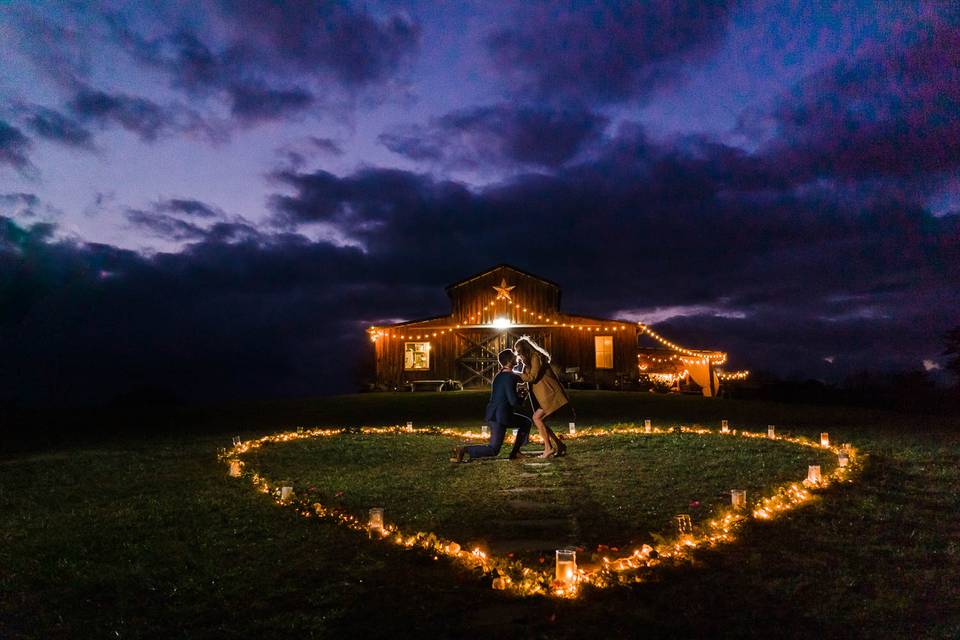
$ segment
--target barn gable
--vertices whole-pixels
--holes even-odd
[[[513,303],[522,304],[527,310],[526,314],[553,315],[559,313],[560,299],[560,287],[554,283],[510,265],[500,264],[488,270],[462,280],[447,287],[447,293],[451,300],[451,313],[458,324],[475,324],[476,319],[482,317],[493,305],[505,310]]]

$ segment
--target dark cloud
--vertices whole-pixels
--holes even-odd
[[[22,173],[32,173],[33,169],[28,153],[32,145],[31,141],[17,128],[0,119],[0,165],[8,165]]]
[[[276,148],[274,152],[278,159],[280,164],[297,170],[304,168],[309,162],[319,157],[340,157],[345,153],[340,144],[331,138],[311,136],[284,144]]]
[[[309,92],[298,89],[292,90],[284,90],[266,89],[248,86],[235,86],[230,89],[232,115],[247,122],[273,119],[301,111],[309,107],[313,102],[313,96]]]
[[[182,220],[172,216],[160,213],[135,209],[126,210],[125,216],[128,222],[139,229],[151,235],[173,241],[189,241],[198,240],[206,237],[207,233],[204,228],[194,223]]]
[[[725,1],[703,2],[692,0],[656,0],[648,2],[609,0],[593,3],[577,3],[566,0],[521,5],[513,26],[494,29],[486,43],[496,69],[519,94],[591,103],[597,101],[605,102],[645,96],[660,86],[677,80],[682,74],[681,64],[715,49],[725,34],[732,3]]]
[[[212,218],[223,217],[223,212],[218,208],[195,199],[184,199],[174,198],[161,201],[157,203],[156,209],[161,212],[177,213],[200,218]]]
[[[160,105],[148,99],[117,92],[111,93],[82,85],[66,105],[71,113],[82,121],[98,123],[102,127],[116,125],[135,134],[144,142],[153,142],[161,137],[177,133],[190,133],[209,140],[220,141],[224,139],[225,133],[192,110],[176,105]]]
[[[952,16],[937,12],[929,19],[906,24],[895,39],[872,47],[857,59],[840,61],[807,77],[782,99],[769,116],[776,126],[775,137],[765,152],[787,171],[808,176],[864,179],[878,176],[922,178],[926,175],[957,170],[960,165],[960,67],[944,62],[960,59],[960,22],[954,7]],[[750,129],[753,124],[749,118],[743,122],[744,129]]]
[[[427,126],[408,126],[398,131],[381,134],[377,140],[392,151],[412,159],[439,162],[452,167],[494,167],[505,164],[514,164],[545,167],[557,167],[571,160],[587,147],[600,141],[608,121],[604,116],[582,109],[549,109],[501,104],[456,111],[432,120]]]
[[[34,109],[26,121],[28,127],[35,133],[42,138],[73,147],[89,150],[93,150],[93,140],[92,133],[75,120],[53,109],[39,107]]]
[[[118,42],[140,62],[165,73],[174,87],[195,95],[224,96],[229,103],[232,115],[247,124],[295,115],[317,104],[314,92],[306,83],[311,83],[328,95],[338,87],[350,91],[381,84],[390,80],[419,44],[419,27],[402,15],[377,18],[349,2],[313,2],[279,3],[256,0],[251,2],[219,4],[217,29],[221,42],[213,46],[211,34],[197,28],[184,26],[160,36],[145,37],[118,13],[108,17]]]
[[[12,219],[31,220],[35,223],[38,218],[47,220],[58,217],[62,212],[56,208],[44,202],[36,194],[23,192],[14,192],[12,193],[0,193],[0,214]]]

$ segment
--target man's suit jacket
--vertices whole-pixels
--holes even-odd
[[[516,391],[517,384],[521,380],[517,374],[507,371],[502,371],[494,378],[489,402],[487,406],[484,420],[489,421],[494,421],[504,424],[512,423],[514,410],[522,403]]]

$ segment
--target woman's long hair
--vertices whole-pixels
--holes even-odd
[[[532,355],[531,351],[535,350],[544,358],[546,363],[550,363],[551,359],[550,353],[526,335],[522,335],[516,342],[514,346],[514,350],[524,355],[526,360],[526,356]],[[525,364],[529,365],[529,363],[525,361]]]

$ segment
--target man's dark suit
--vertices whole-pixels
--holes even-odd
[[[485,417],[490,429],[490,442],[485,445],[472,445],[467,447],[467,453],[471,459],[482,457],[493,457],[499,454],[507,429],[518,429],[518,434],[511,453],[512,458],[528,440],[532,421],[528,417],[514,412],[522,403],[516,391],[517,384],[520,380],[519,376],[509,371],[501,371],[493,381],[490,399],[486,409]]]

